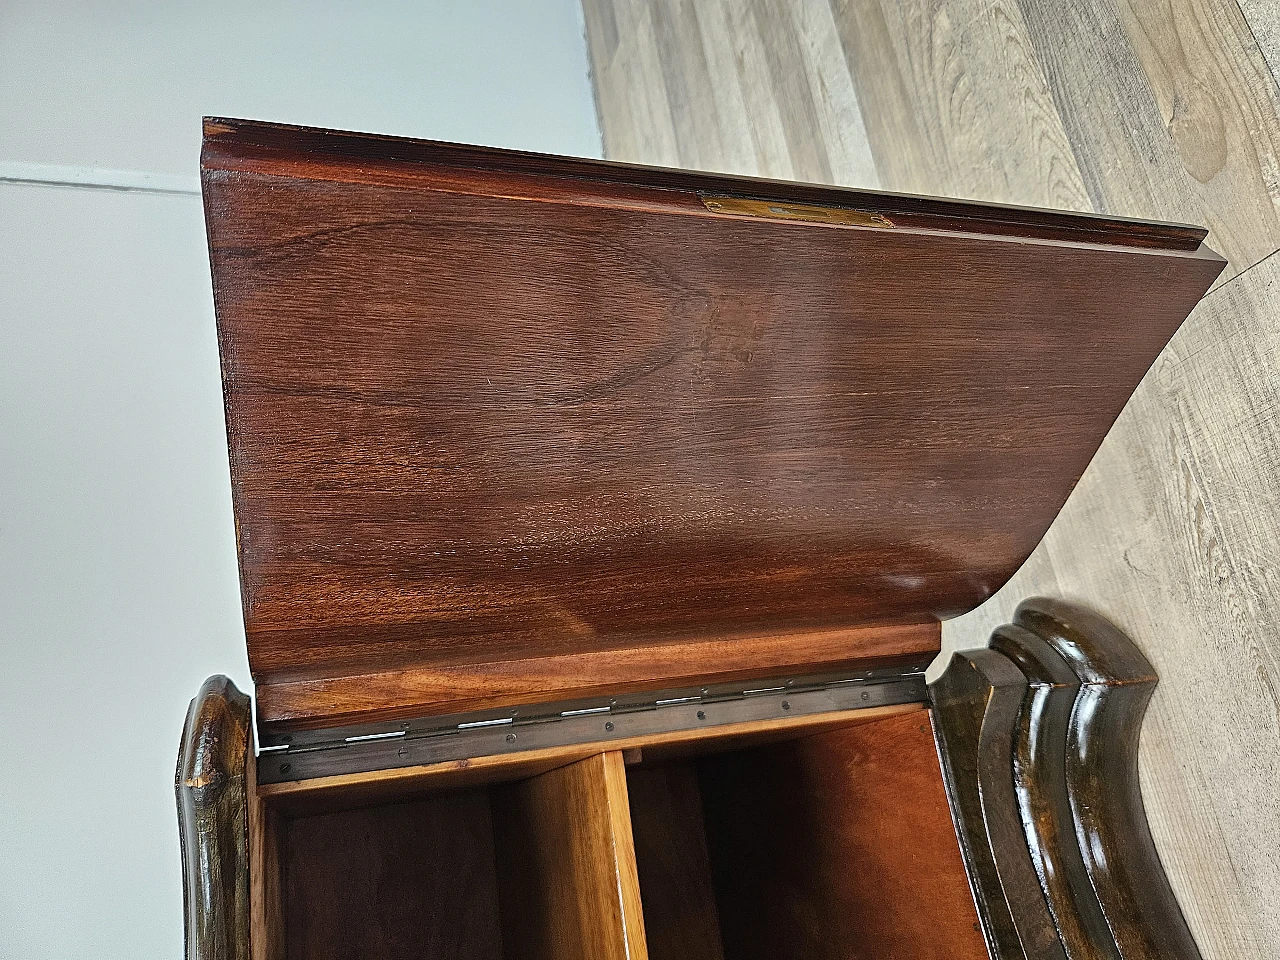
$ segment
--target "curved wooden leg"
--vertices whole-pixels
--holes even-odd
[[[248,868],[246,759],[251,748],[249,699],[225,676],[215,676],[206,681],[189,708],[181,742],[175,781],[182,852],[187,960],[249,960],[249,873]]]
[[[959,652],[932,689],[944,768],[980,912],[995,935],[989,938],[993,958],[1065,956],[1073,960],[1200,960],[1200,955],[1164,873],[1147,824],[1138,778],[1137,753],[1141,722],[1157,678],[1145,658],[1125,635],[1099,615],[1059,601],[1032,599],[1019,606],[1013,624],[995,630],[990,650]],[[976,670],[1019,696],[1014,718],[971,678]],[[1033,869],[1037,896],[1014,897],[1024,857]],[[992,789],[981,791],[981,807],[974,808],[972,769],[981,788],[987,768]],[[990,737],[973,737],[973,715],[992,728]],[[1003,806],[1012,805],[1022,830],[1003,828],[1009,813]],[[1003,925],[1024,934],[1015,941],[998,936]],[[1054,946],[1044,946],[1045,916],[1049,916]]]

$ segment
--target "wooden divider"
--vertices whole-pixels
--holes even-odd
[[[493,790],[492,799],[495,842],[504,860],[498,869],[505,960],[648,960],[623,760],[620,751],[596,755]]]

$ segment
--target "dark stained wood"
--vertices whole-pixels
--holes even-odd
[[[1202,960],[1161,865],[1144,811],[1136,759],[1143,715],[1158,678],[1144,656],[1124,634],[1096,613],[1055,600],[1031,599],[1018,606],[1014,623],[995,630],[991,649],[956,653],[944,675],[931,688],[950,795],[994,957],[1068,957],[1075,960]]]
[[[879,624],[926,623],[973,608],[1009,577],[1043,534],[1138,380],[1223,265],[1193,230],[650,171],[465,148],[220,121],[208,125],[203,175],[218,315],[249,651],[264,722],[399,715],[438,709],[456,670],[468,702],[528,696],[531,688],[501,676],[496,695],[476,665],[535,664],[548,676],[573,676],[577,657],[619,657],[636,685],[673,673],[684,643],[761,644],[811,636]],[[714,191],[882,211],[894,225],[886,229],[712,213],[698,195]],[[846,634],[846,661],[916,653],[873,643],[874,633]]]
[[[557,181],[568,181],[563,187],[577,191],[595,190],[603,198],[635,197],[662,191],[686,195],[725,195],[872,211],[893,217],[899,225],[935,229],[966,229],[972,232],[1039,236],[1050,239],[1091,241],[1195,250],[1208,233],[1203,227],[1118,217],[879,192],[557,156],[466,145],[221,118],[205,118],[202,164],[246,171],[277,168],[281,163],[330,168],[323,176],[363,182],[411,181],[429,167],[428,179],[445,168],[455,183],[538,183],[538,194]]]
[[[987,955],[949,812],[927,711],[919,711],[860,726],[817,734],[787,743],[706,758],[699,763],[701,792],[725,955],[733,960],[985,960]]]
[[[285,936],[286,956],[292,960],[345,960],[356,956],[387,960],[504,960],[499,909],[496,858],[488,795],[482,791],[444,793],[410,803],[385,805],[286,821],[283,841]]]
[[[250,960],[249,860],[247,846],[247,818],[246,769],[252,758],[249,701],[225,675],[208,678],[189,707],[180,746],[175,783],[182,857],[186,960]]]
[[[1058,601],[1039,598],[1025,601],[1016,610],[1014,623],[1040,636],[1070,666],[1080,684],[1066,737],[1066,782],[1075,832],[1086,868],[1119,955],[1128,960],[1200,960],[1201,955],[1163,870],[1144,811],[1138,767],[1138,749],[1143,716],[1158,679],[1153,668],[1132,641],[1106,619],[1088,610]]]
[[[731,635],[690,641],[552,655],[535,658],[411,668],[320,679],[305,679],[258,685],[259,718],[270,716],[280,729],[326,727],[351,721],[401,719],[568,699],[659,690],[746,679],[895,666],[923,668],[940,645],[940,625],[936,622],[748,637]]]
[[[974,894],[992,956],[1004,960],[1065,960],[1066,956],[1030,857],[1014,791],[1013,756],[1020,714],[1028,681],[1006,656],[983,648],[954,654],[944,674],[931,687],[944,775]]]
[[[493,791],[494,827],[500,854],[500,892],[506,960],[647,960],[646,941],[632,839],[625,769],[621,752],[602,753]]]
[[[1080,682],[1065,661],[1043,638],[1017,625],[1003,625],[992,634],[991,647],[1008,657],[1026,677],[1027,687],[1021,708],[1013,765],[1014,783],[1028,847],[1066,953],[1071,960],[1118,960],[1119,954],[1087,872],[1074,829],[1069,795],[1065,752],[1069,728]]]
[[[631,817],[650,960],[724,960],[696,766],[692,761],[637,766],[627,770]]]

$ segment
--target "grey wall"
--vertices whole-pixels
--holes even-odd
[[[171,777],[186,704],[208,673],[225,672],[247,689],[215,336],[201,205],[194,190],[201,114],[223,114],[598,156],[599,143],[576,2],[564,0],[394,4],[81,4],[9,1],[0,8],[0,958],[172,958],[182,955],[181,893]],[[38,185],[23,180],[123,184],[147,190]]]

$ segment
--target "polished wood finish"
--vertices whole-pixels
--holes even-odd
[[[895,194],[623,163],[591,160],[459,144],[223,118],[205,118],[202,169],[450,191],[528,200],[575,199],[611,206],[676,206],[697,211],[700,195],[746,197],[768,201],[875,211],[900,226],[929,230],[958,230],[975,233],[1190,250],[1198,249],[1208,231],[1195,225],[1007,205],[983,204],[938,197]]]
[[[641,765],[627,770],[631,815],[650,960],[724,960],[714,886],[708,849],[696,765],[688,761]]]
[[[940,645],[940,625],[931,623],[826,630],[756,637],[734,636],[522,659],[392,670],[321,679],[288,681],[258,686],[259,716],[275,717],[273,724],[285,729],[324,726],[359,721],[411,718],[432,714],[474,711],[558,700],[662,690],[721,682],[897,665],[924,667]]]
[[[206,681],[189,707],[180,746],[175,782],[181,845],[187,960],[250,960],[250,906],[246,772],[252,757],[249,701],[226,676],[215,676]]]
[[[494,791],[494,828],[504,852],[500,884],[506,960],[647,960],[646,942],[632,837],[625,770],[621,752],[601,753]]]
[[[789,159],[828,153],[835,182],[1021,203],[1184,218],[1211,226],[1209,242],[1232,260],[1219,287],[1180,329],[1155,374],[1145,380],[1031,562],[981,613],[946,628],[955,647],[980,645],[1025,596],[1044,593],[1084,600],[1122,625],[1154,663],[1162,682],[1148,715],[1140,759],[1147,803],[1160,854],[1206,956],[1267,960],[1280,937],[1280,799],[1269,772],[1280,767],[1276,706],[1280,594],[1252,558],[1269,556],[1278,535],[1275,465],[1280,429],[1271,387],[1280,334],[1279,181],[1267,175],[1280,156],[1279,22],[1274,2],[1229,0],[1061,2],[1057,0],[909,2],[618,3],[590,0],[586,9],[608,157],[813,179],[819,171],[782,165]],[[766,123],[773,114],[801,115],[802,105],[773,81],[776,76],[799,77],[800,90],[846,135],[837,139],[816,123],[795,140]],[[749,56],[755,46],[779,50],[780,70],[762,70]],[[856,170],[840,163],[857,145],[876,160]],[[676,33],[662,25],[678,8],[695,22]],[[674,127],[668,117],[701,109],[697,126]],[[784,45],[775,27],[779,18],[797,32]],[[871,142],[850,145],[864,118]],[[771,6],[789,15],[764,20],[758,12]],[[817,57],[834,45],[835,70]]]
[[[487,784],[536,775],[603,752],[642,749],[646,757],[658,760],[691,756],[791,738],[828,729],[873,722],[903,713],[918,712],[922,705],[913,703],[740,723],[705,729],[693,729],[503,754],[476,757],[421,766],[395,768],[258,785],[258,793],[276,809],[296,813],[345,808],[406,798],[432,791]]]
[[[1140,755],[1145,802],[1163,863],[1204,954],[1217,960],[1271,960],[1280,941],[1280,797],[1273,771],[1280,769],[1280,597],[1270,560],[1280,539],[1280,409],[1274,399],[1280,337],[1280,140],[1280,6],[1269,0],[919,0],[584,0],[586,31],[607,158],[1007,203],[1177,219],[1209,226],[1208,243],[1231,261],[1216,286],[1183,326],[1138,389],[1032,558],[994,599],[943,629],[949,650],[980,646],[1028,595],[1060,595],[1101,610],[1137,642],[1162,678],[1147,715]]]
[[[484,790],[445,793],[407,803],[382,805],[286,821],[283,840],[284,924],[285,957],[289,960],[343,960],[352,956],[386,960],[505,960],[498,894],[498,863],[488,795]]]
[[[1066,745],[1080,683],[1066,662],[1043,638],[1020,626],[1012,624],[1000,627],[992,634],[991,647],[1011,660],[1028,681],[1019,716],[1013,759],[1013,780],[1029,850],[1066,954],[1072,960],[1118,960],[1119,956],[1087,872],[1074,829],[1066,772]]]
[[[709,757],[699,762],[699,778],[725,956],[733,960],[874,960],[986,960],[987,955],[948,808],[927,711],[919,711],[852,728],[824,732],[785,743]]]
[[[1152,837],[1144,806],[1138,768],[1138,748],[1144,714],[1158,680],[1146,658],[1128,638],[1106,619],[1082,607],[1040,598],[1025,601],[1016,609],[1015,624],[1039,635],[1070,666],[1079,684],[1066,736],[1065,781],[1076,836],[1087,873],[1119,955],[1127,960],[1201,960],[1201,955],[1167,879]]]
[[[971,883],[992,956],[1002,960],[1065,960],[1065,955],[1026,844],[1012,773],[1017,724],[1028,685],[1025,678],[1005,657],[991,650],[975,650],[954,654],[944,674],[931,687],[945,780]]]
[[[1151,360],[1222,267],[1191,231],[995,209],[961,213],[934,203],[714,180],[461,148],[219,121],[209,124],[203,172],[218,313],[249,650],[264,722],[436,709],[440,669],[646,649],[628,682],[650,683],[683,643],[753,643],[881,624],[930,622],[972,608],[1008,578],[1041,536]],[[787,202],[864,206],[888,215],[891,229],[719,214],[702,203],[698,190],[725,191]],[[286,704],[273,693],[279,684],[299,684]]]
[[[1014,622],[995,631],[992,649],[956,653],[943,676],[932,687],[945,771],[971,875],[996,957],[1068,957],[1072,960],[1202,960],[1162,866],[1146,818],[1137,768],[1137,753],[1143,715],[1157,680],[1149,664],[1129,639],[1102,617],[1081,607],[1054,600],[1032,599],[1020,604]]]

